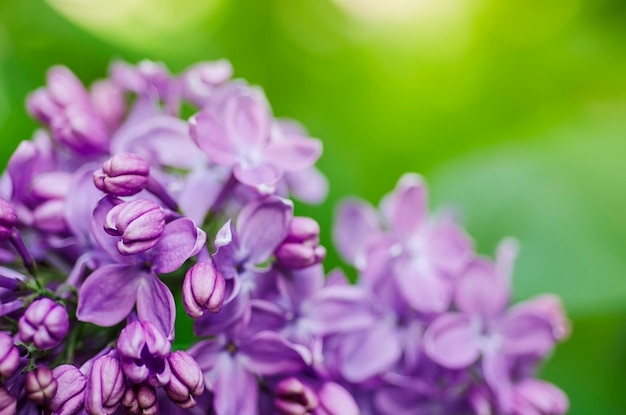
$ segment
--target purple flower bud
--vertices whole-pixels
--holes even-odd
[[[126,388],[125,381],[125,377],[120,363],[118,359],[109,355],[105,355],[97,359],[92,366],[87,383],[85,397],[85,408],[89,414],[103,414],[108,415],[112,414],[117,410]]]
[[[69,321],[67,312],[64,306],[56,303],[48,298],[42,298],[33,302],[27,309],[23,316],[19,319],[18,326],[20,339],[25,342],[32,342],[39,349],[43,350],[51,348],[59,344],[63,338],[67,335],[69,328]]]
[[[31,117],[35,118],[45,125],[50,125],[53,118],[57,116],[61,113],[62,109],[58,104],[54,102],[50,93],[46,88],[40,88],[28,95],[26,103],[27,110]]]
[[[131,415],[153,415],[158,413],[159,406],[155,389],[151,386],[144,384],[138,385],[129,385],[122,399],[122,404]]]
[[[27,373],[25,377],[25,387],[27,398],[38,405],[44,405],[48,403],[56,396],[58,385],[57,380],[54,378],[53,373],[47,366],[39,366],[34,370]]]
[[[199,262],[190,268],[186,273],[182,288],[183,303],[187,314],[193,318],[200,318],[203,314],[203,310],[206,309],[211,313],[216,313],[220,311],[224,303],[225,291],[225,279],[212,263]]]
[[[92,84],[91,89],[91,102],[96,113],[102,118],[109,128],[109,130],[115,130],[120,124],[126,108],[126,101],[123,92],[120,87],[110,80],[101,80]]]
[[[57,393],[46,406],[52,415],[76,415],[83,407],[87,379],[79,369],[72,365],[61,365],[52,370],[53,376],[57,383]]]
[[[78,105],[85,106],[89,105],[89,97],[86,89],[82,83],[71,70],[63,66],[55,66],[50,68],[47,74],[47,82],[48,90],[53,101],[62,108],[66,108],[71,105]]]
[[[0,332],[0,375],[5,379],[9,378],[15,374],[19,366],[20,355],[18,349],[15,345],[11,336],[4,332]]]
[[[13,229],[17,223],[18,220],[16,211],[12,204],[0,198],[0,241],[7,240],[10,236]]]
[[[288,235],[284,242],[278,247],[275,253],[276,258],[279,264],[289,268],[298,269],[304,268],[322,262],[326,255],[326,250],[323,246],[319,245],[319,235],[320,229],[318,223],[311,218],[303,217],[294,217],[291,223]]]
[[[311,413],[318,407],[319,401],[317,395],[313,389],[303,383],[298,379],[294,377],[290,377],[280,382],[276,388],[275,407],[277,414],[282,415],[298,415]]]
[[[5,415],[16,414],[16,399],[8,391],[4,386],[0,386],[0,414]]]
[[[101,168],[94,172],[94,183],[99,190],[114,196],[130,196],[136,194],[145,188],[147,183],[150,170],[148,163],[139,155],[130,153],[131,154],[119,154],[106,161]]]
[[[52,120],[51,127],[55,138],[64,145],[83,155],[90,155],[102,153],[107,151],[109,144],[109,138],[106,126],[103,121],[91,108],[77,105],[72,105],[64,110]]]
[[[167,359],[169,363],[172,373],[170,381],[164,388],[169,398],[178,406],[182,408],[190,408],[197,405],[195,398],[203,393],[205,388],[203,375],[202,371],[195,360],[186,351],[177,351],[170,354]]]
[[[159,330],[149,321],[134,321],[126,326],[121,332],[117,343],[123,370],[129,380],[137,384],[147,381],[151,386],[158,387],[167,384],[170,380],[171,373],[167,358],[171,350],[171,344]]]
[[[118,251],[123,255],[130,255],[142,253],[155,246],[158,242],[164,230],[165,224],[165,214],[162,208],[156,203],[152,201],[144,199],[140,199],[129,202],[126,202],[116,206],[109,211],[106,217],[104,228],[107,233],[116,236],[121,236],[122,238],[117,245]]]

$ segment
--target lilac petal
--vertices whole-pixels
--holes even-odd
[[[512,238],[507,238],[500,242],[496,251],[496,261],[495,265],[498,273],[505,282],[510,285],[512,277],[513,269],[519,248],[516,240]]]
[[[564,392],[554,385],[547,382],[536,379],[525,379],[514,386],[514,408],[513,413],[516,415],[537,414],[561,415],[567,412],[569,405],[568,399]]]
[[[124,263],[129,261],[129,257],[126,257],[120,254],[117,247],[118,238],[111,237],[104,229],[104,225],[106,222],[106,217],[109,211],[114,207],[123,202],[119,199],[108,196],[104,196],[97,204],[91,219],[91,232],[100,247],[114,260],[120,263]]]
[[[460,226],[450,218],[443,218],[438,220],[428,228],[426,239],[428,242],[424,244],[425,254],[435,266],[443,271],[448,275],[454,277],[458,276],[473,258],[473,242],[461,226]]]
[[[462,275],[456,282],[455,300],[458,307],[461,311],[472,314],[476,314],[486,317],[491,317],[496,316],[503,312],[507,304],[509,297],[509,288],[505,281],[499,276],[493,263],[485,259],[479,258],[471,262]]]
[[[446,313],[435,319],[427,329],[424,335],[424,349],[426,354],[437,363],[449,369],[461,369],[469,366],[477,360],[480,354],[478,339],[478,335],[473,327],[471,318],[465,314],[457,313]]]
[[[410,306],[421,312],[443,312],[447,310],[453,297],[453,286],[451,280],[443,276],[429,264],[421,263],[416,270],[415,266],[405,261],[399,261],[394,267],[394,276],[397,282],[400,293]]]
[[[425,221],[428,212],[427,199],[427,192],[423,178],[416,174],[405,174],[400,179],[393,192],[386,201],[388,203],[383,210],[387,212],[389,222],[394,233],[404,239],[414,234],[422,225]]]
[[[239,241],[234,231],[234,226],[231,220],[228,220],[218,232],[215,239],[214,244],[217,251],[213,256],[213,259],[216,266],[225,279],[234,279],[238,274],[237,265],[238,267],[238,260],[237,255],[240,249],[239,246]]]
[[[359,199],[354,198],[344,200],[335,211],[332,237],[335,245],[345,261],[354,264],[358,253],[364,246],[370,236],[380,231],[381,227],[377,211],[368,203]]]
[[[346,389],[338,384],[333,382],[325,382],[318,392],[319,403],[320,407],[315,412],[316,414],[325,415],[359,415],[360,413],[359,409],[354,399]]]
[[[401,349],[397,332],[395,326],[385,321],[380,321],[368,329],[347,335],[342,340],[340,355],[340,362],[342,373],[347,380],[356,383],[364,381],[374,376],[382,374],[391,368],[401,357]]]
[[[81,237],[84,241],[88,241],[92,239],[91,224],[91,216],[102,194],[93,184],[93,172],[98,166],[87,164],[76,174],[66,198],[65,211],[65,219],[71,232],[76,236]]]
[[[285,311],[277,305],[272,302],[263,300],[250,300],[251,310],[251,314],[250,321],[246,329],[250,334],[254,334],[268,330],[277,332],[284,328],[288,321],[285,315]]]
[[[205,169],[201,169],[189,173],[185,178],[184,188],[178,198],[178,204],[184,215],[190,219],[198,226],[202,225],[208,212],[213,205],[218,195],[223,187],[223,184],[218,176]]]
[[[232,141],[236,147],[242,150],[253,149],[260,146],[269,138],[270,126],[270,115],[266,103],[258,97],[250,93],[236,96],[227,103],[225,115],[225,123],[229,134],[228,139]],[[246,92],[256,92],[251,89]]]
[[[258,386],[256,378],[250,373],[240,364],[227,355],[222,355],[217,364],[215,369],[216,373],[213,390],[214,394],[214,408],[217,415],[258,415]]]
[[[173,338],[174,325],[176,314],[175,302],[172,294],[167,286],[154,275],[145,274],[139,286],[137,296],[137,313],[140,320],[146,320],[152,323],[164,334],[170,339]]]
[[[122,321],[131,311],[135,303],[140,282],[142,281],[141,274],[138,275],[137,269],[126,265],[108,265],[94,271],[86,280],[81,287],[78,300],[77,317],[80,321],[90,322],[105,327],[114,325]]]
[[[521,355],[544,356],[554,347],[555,342],[552,325],[549,320],[531,312],[528,312],[522,308],[515,308],[508,312],[500,329],[504,338],[503,352],[513,355]]]
[[[512,388],[507,359],[504,354],[500,353],[495,349],[488,349],[483,352],[482,366],[483,375],[487,384],[494,394],[501,410],[505,413],[510,413],[512,405]]]
[[[198,337],[211,336],[216,336],[240,322],[247,316],[250,310],[250,301],[247,295],[240,294],[236,296],[229,302],[224,304],[223,308],[217,314],[206,313],[201,317],[195,320],[194,325],[194,332]]]
[[[189,121],[190,133],[193,140],[198,146],[209,158],[209,159],[217,164],[228,166],[235,164],[239,159],[239,154],[237,149],[233,142],[228,138],[226,131],[222,125],[213,114],[207,111],[203,111],[191,117]]]
[[[7,315],[13,312],[22,308],[24,303],[24,301],[20,299],[19,299],[7,302],[4,302],[6,301],[0,302],[0,317]]]
[[[305,301],[313,297],[324,285],[324,271],[322,265],[319,264],[314,266],[308,267],[300,270],[296,270],[286,273],[280,273],[277,282],[279,291],[289,299],[292,308],[297,309]]]
[[[233,172],[238,181],[249,186],[255,187],[257,189],[262,193],[267,194],[273,192],[273,187],[283,175],[283,170],[268,162],[263,162],[259,164],[250,166],[245,166],[241,164],[236,164]]]
[[[171,222],[166,225],[158,245],[151,251],[153,268],[156,273],[169,273],[175,271],[189,258],[197,254],[204,245],[206,240],[206,236],[205,232],[195,226],[193,222],[186,218],[180,218]]]
[[[212,339],[201,341],[188,350],[188,352],[196,361],[203,372],[207,372],[213,370],[216,366],[221,355],[225,354],[224,343],[221,338],[216,338]]]
[[[240,352],[246,356],[245,365],[250,371],[260,375],[266,375],[270,376],[274,375],[292,373],[299,371],[311,363],[311,356],[307,349],[302,346],[293,344],[284,339],[281,335],[275,332],[267,331],[257,334],[240,347]]]
[[[301,171],[313,166],[322,153],[322,142],[316,139],[293,136],[283,140],[270,143],[264,150],[265,157],[273,164],[278,166],[282,169],[288,171]]]
[[[359,287],[351,286],[329,286],[320,290],[307,307],[308,312],[307,319],[312,331],[321,336],[334,333],[351,331],[365,329],[371,326],[375,321],[375,315],[373,309],[373,301],[368,292]]]
[[[316,205],[321,203],[327,198],[329,186],[328,180],[315,166],[301,171],[295,171],[286,173],[284,177],[287,183],[289,190],[294,197],[306,203]]]
[[[247,262],[254,266],[269,259],[280,243],[286,238],[293,215],[293,205],[291,201],[275,197],[269,197],[261,200],[257,200],[247,204],[240,213],[236,225],[241,250],[246,253]]]

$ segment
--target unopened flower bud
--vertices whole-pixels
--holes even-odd
[[[53,376],[57,383],[57,393],[46,406],[51,415],[73,415],[78,413],[83,407],[87,379],[78,368],[72,365],[65,364],[59,366],[52,370]]]
[[[135,385],[133,384],[128,386],[122,400],[122,404],[131,415],[153,415],[158,413],[159,406],[155,389],[151,386],[145,384]]]
[[[139,384],[147,381],[151,386],[158,387],[167,384],[170,380],[171,373],[167,358],[171,350],[171,344],[155,325],[147,321],[134,321],[126,326],[120,334],[117,343],[123,371],[131,382]]]
[[[20,355],[18,348],[14,344],[12,337],[8,334],[4,332],[0,332],[0,376],[5,379],[9,378],[15,374],[19,366]]]
[[[164,388],[169,398],[178,406],[182,408],[190,408],[196,405],[195,398],[203,393],[205,388],[203,374],[197,362],[187,353],[179,350],[170,354],[167,359],[169,363],[172,373],[170,381]]]
[[[13,229],[17,223],[18,220],[16,211],[12,204],[7,201],[0,199],[0,241],[7,240],[10,236]]]
[[[119,154],[106,161],[101,168],[94,172],[94,183],[99,190],[114,196],[130,196],[136,194],[145,188],[147,183],[150,170],[148,163],[139,155],[130,153],[131,154]]]
[[[33,342],[36,348],[43,350],[51,348],[59,344],[63,338],[67,335],[69,328],[69,320],[67,312],[64,306],[56,303],[48,298],[42,298],[33,302],[27,309],[23,316],[19,319],[18,326],[20,339],[25,342]]]
[[[0,415],[7,415],[16,414],[16,399],[8,391],[5,386],[0,386]]]
[[[66,108],[57,116],[52,121],[51,127],[55,138],[61,143],[80,154],[87,155],[99,154],[107,151],[109,144],[109,137],[106,126],[103,121],[91,108],[77,105],[73,105]]]
[[[280,382],[276,389],[276,394],[274,403],[277,414],[282,415],[298,415],[311,413],[317,408],[319,401],[315,391],[310,387],[294,377],[290,377]]]
[[[39,88],[28,95],[26,103],[27,110],[30,115],[45,125],[50,125],[54,117],[59,115],[58,114],[63,110],[58,104],[53,101],[49,91],[45,88]]]
[[[225,279],[212,263],[199,262],[190,268],[186,273],[182,288],[183,303],[187,314],[193,318],[198,318],[202,316],[205,309],[212,313],[216,313],[220,311],[224,303],[225,291]]]
[[[536,379],[526,379],[515,385],[513,395],[513,406],[512,415],[538,414],[547,415],[561,415],[567,412],[569,405],[567,397],[559,388],[547,382]]]
[[[101,80],[92,84],[91,89],[91,100],[94,110],[105,122],[111,131],[115,129],[119,126],[126,109],[126,101],[122,89],[116,84],[110,80]]]
[[[89,414],[95,415],[99,415],[103,414],[108,415],[115,413],[123,397],[126,388],[125,381],[125,377],[120,362],[117,358],[107,355],[97,358],[92,367],[87,382],[85,397],[85,408]]]
[[[307,267],[322,262],[326,255],[326,250],[323,246],[319,245],[319,235],[320,229],[318,223],[311,218],[303,217],[294,217],[291,223],[288,235],[284,242],[278,247],[275,253],[276,258],[279,264],[288,268],[299,269]]]
[[[104,228],[107,233],[116,236],[121,236],[122,238],[117,245],[118,251],[123,255],[130,255],[142,253],[155,246],[158,242],[164,230],[165,224],[165,214],[162,208],[156,203],[152,201],[144,199],[139,199],[133,201],[120,204],[112,208],[107,214]]]
[[[27,398],[38,405],[44,405],[48,403],[56,396],[58,385],[57,380],[54,378],[53,373],[47,366],[39,366],[34,370],[27,373],[25,377],[25,387]]]
[[[62,108],[66,108],[71,105],[78,105],[85,106],[89,105],[89,96],[86,89],[82,83],[70,69],[64,66],[52,66],[48,71],[47,76],[47,84],[48,90],[53,101]]]

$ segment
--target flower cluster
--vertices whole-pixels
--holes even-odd
[[[326,199],[327,179],[314,167],[323,147],[295,122],[275,118],[262,91],[232,77],[232,68],[227,61],[203,62],[173,76],[164,65],[144,60],[136,65],[114,61],[107,77],[87,89],[69,69],[55,66],[48,71],[47,85],[28,96],[27,110],[42,126],[32,140],[22,142],[15,151],[0,182],[0,414],[171,414],[198,413],[224,415],[464,414],[557,415],[567,411],[567,398],[558,388],[533,377],[537,365],[569,331],[568,324],[557,297],[543,296],[507,309],[515,245],[507,240],[500,246],[495,263],[474,253],[472,242],[451,216],[427,218],[426,191],[419,176],[405,175],[394,192],[383,200],[380,214],[364,202],[353,199],[340,206],[333,235],[339,252],[359,271],[358,283],[351,285],[339,270],[325,276],[319,224],[309,217],[296,216],[290,197],[314,204]],[[177,320],[193,319],[193,333],[182,333]]]

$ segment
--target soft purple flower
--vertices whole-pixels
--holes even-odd
[[[281,381],[277,386],[275,392],[275,410],[280,415],[296,415],[312,413],[318,407],[319,403],[317,395],[313,389],[303,383],[298,379],[294,377],[290,377]]]
[[[25,342],[33,342],[36,348],[43,350],[51,348],[59,344],[63,338],[67,335],[69,328],[69,318],[66,310],[64,306],[55,302],[48,298],[42,298],[33,302],[27,309],[24,314],[19,320],[18,326],[20,339]]]
[[[566,395],[557,387],[547,382],[535,379],[525,379],[515,385],[513,395],[513,406],[512,415],[560,415],[564,414],[568,411],[569,403]]]
[[[125,374],[130,381],[137,384],[146,382],[155,387],[166,385],[170,381],[171,371],[167,359],[171,350],[171,343],[157,327],[148,321],[135,321],[128,324],[121,332],[117,343],[120,356],[121,365]]]
[[[290,137],[284,140],[276,141],[270,140],[272,118],[267,102],[259,90],[241,87],[228,97],[220,113],[207,109],[193,116],[189,121],[192,138],[213,162],[220,165],[232,166],[234,175],[240,182],[254,187],[263,192],[270,192],[285,172],[303,170],[313,165],[321,153],[321,143],[317,140],[301,137]]]
[[[122,405],[131,415],[156,415],[159,411],[159,403],[155,389],[151,386],[144,383],[142,384],[129,384],[122,399]]]
[[[176,219],[166,224],[157,244],[146,252],[136,255],[120,255],[118,248],[118,239],[107,234],[102,227],[108,212],[117,205],[119,201],[105,196],[97,205],[92,220],[92,230],[95,238],[100,246],[115,263],[102,266],[93,272],[82,285],[79,293],[77,314],[78,320],[90,322],[103,326],[112,326],[126,318],[136,304],[139,319],[152,321],[167,336],[173,336],[175,313],[175,305],[172,293],[159,279],[155,274],[174,272],[189,258],[197,254],[204,246],[206,234],[195,226],[191,220],[184,218]],[[125,223],[118,217],[118,223]],[[145,232],[139,227],[138,233]]]
[[[182,91],[183,97],[199,107],[203,107],[212,96],[217,88],[226,82],[232,77],[233,69],[229,61],[225,60],[219,60],[211,62],[201,62],[189,67],[181,77]]]
[[[139,192],[145,188],[147,184],[150,171],[150,167],[146,161],[139,155],[131,153],[125,153],[123,154],[117,154],[103,164],[102,168],[94,172],[94,183],[98,189],[113,196],[130,196]]]
[[[57,393],[46,406],[52,415],[75,415],[82,409],[85,396],[85,391],[87,379],[79,369],[72,365],[66,364],[57,367],[52,371],[53,376],[57,383]]]
[[[198,364],[187,352],[179,350],[170,354],[167,359],[172,373],[171,379],[164,387],[165,391],[170,399],[178,406],[182,408],[189,408],[195,406],[196,402],[195,398],[201,395],[204,391],[205,387],[203,374]]]
[[[530,313],[518,306],[506,311],[509,298],[510,276],[516,249],[514,242],[506,241],[500,245],[496,264],[483,259],[475,259],[468,267],[457,283],[455,299],[459,312],[449,312],[441,315],[427,328],[424,338],[424,348],[429,357],[446,368],[459,369],[468,367],[482,357],[481,365],[484,378],[497,397],[499,407],[505,412],[511,409],[512,390],[509,368],[509,360],[518,356],[543,357],[556,344],[549,318],[536,313]]]
[[[125,90],[140,94],[158,94],[161,98],[166,97],[171,87],[170,73],[163,63],[146,60],[142,60],[135,66],[122,61],[116,61],[112,63],[109,69],[111,79],[118,85]]]
[[[326,254],[325,248],[319,244],[319,225],[313,219],[305,217],[294,217],[291,222],[287,237],[277,249],[275,255],[278,263],[288,268],[298,269],[307,267],[322,262]]]
[[[194,318],[198,318],[202,316],[205,309],[212,313],[216,313],[221,310],[224,302],[226,283],[224,278],[220,272],[216,269],[212,262],[199,262],[190,268],[186,273],[182,288],[182,292],[183,304],[188,315]]]
[[[17,213],[15,209],[12,204],[0,198],[0,241],[7,240],[11,235],[13,229],[17,223]]]
[[[108,415],[113,414],[118,408],[126,388],[125,381],[125,377],[119,359],[111,355],[107,355],[97,358],[91,368],[87,383],[85,395],[85,408],[89,414]]]
[[[69,231],[68,225],[65,219],[66,205],[65,201],[61,199],[52,199],[41,204],[34,209],[33,214],[33,226],[43,232],[55,234],[67,234]]]
[[[121,237],[117,245],[118,251],[123,255],[132,255],[142,253],[155,246],[163,233],[165,226],[165,212],[157,203],[146,199],[138,199],[136,200],[122,203],[115,206],[107,213],[104,227],[105,231],[111,235]]]
[[[52,119],[51,127],[54,137],[61,143],[82,155],[90,156],[101,154],[107,151],[110,143],[110,138],[105,123],[93,109],[87,106],[72,105],[66,108]]]
[[[0,415],[12,415],[16,414],[16,408],[17,402],[15,398],[9,392],[6,387],[0,385]]]
[[[20,356],[19,351],[15,345],[11,336],[4,332],[0,332],[0,376],[5,379],[7,379],[14,375],[20,364]]]
[[[27,398],[38,405],[45,405],[53,399],[56,395],[58,387],[58,382],[54,377],[52,372],[47,366],[38,366],[35,370],[28,372],[25,377],[25,387]]]
[[[94,110],[106,124],[110,131],[116,129],[119,125],[126,109],[126,102],[122,89],[109,79],[97,81],[92,84],[90,94]]]

